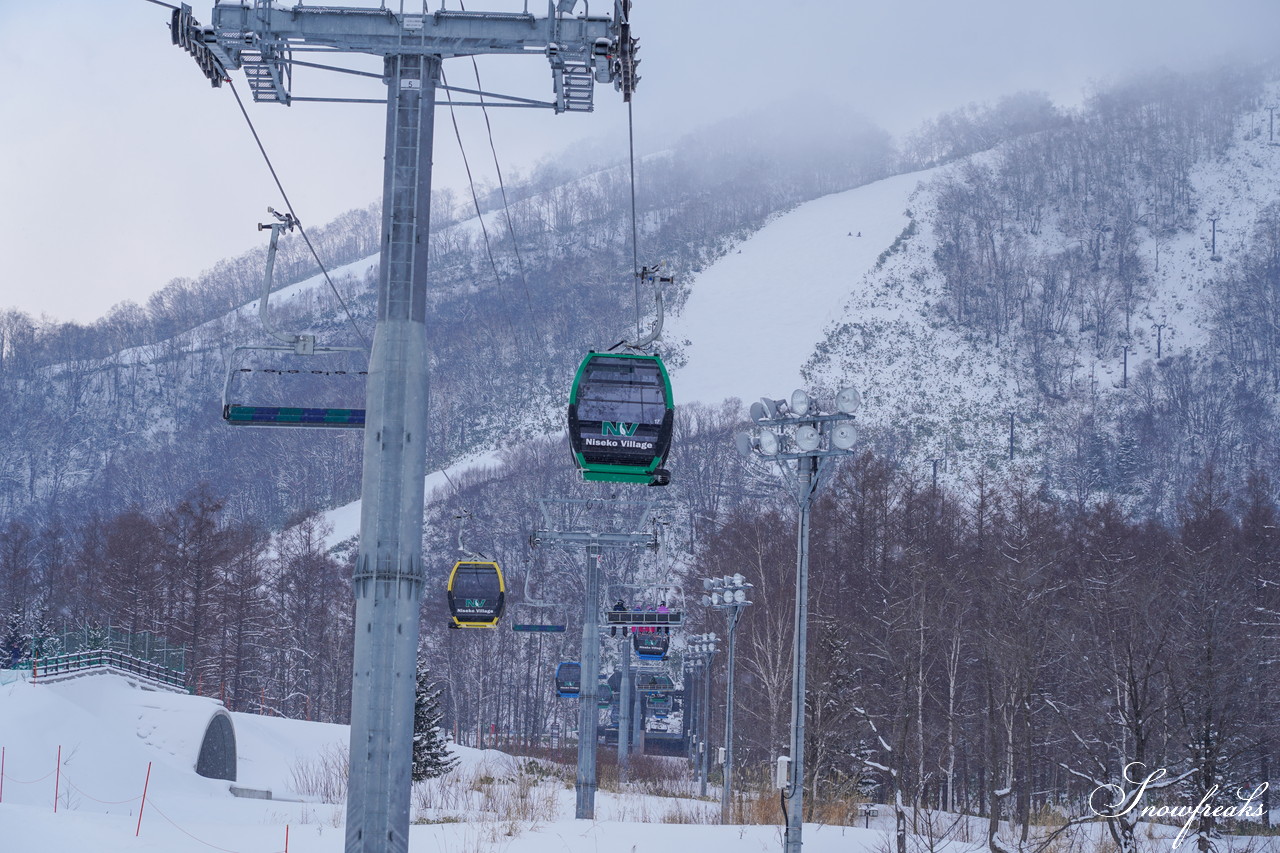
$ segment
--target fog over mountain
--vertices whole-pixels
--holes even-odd
[[[125,299],[141,304],[174,277],[195,277],[221,260],[260,245],[253,227],[267,206],[284,207],[229,90],[211,90],[188,55],[170,44],[166,8],[144,1],[51,0],[0,6],[0,100],[6,115],[0,145],[0,246],[7,257],[0,306],[89,323]],[[1202,72],[1223,61],[1266,57],[1280,22],[1280,8],[1267,0],[1223,0],[1209,10],[1190,0],[1089,0],[1063,5],[981,0],[960,5],[934,0],[909,5],[803,0],[780,7],[737,0],[643,0],[632,12],[642,47],[642,81],[634,105],[636,145],[650,153],[710,123],[759,111],[776,116],[776,124],[823,137],[845,113],[862,114],[900,136],[938,112],[1024,90],[1046,90],[1058,104],[1078,104],[1094,83],[1157,67]],[[249,103],[247,108],[304,223],[315,226],[374,201],[381,191],[383,117],[380,106],[306,103],[289,108]],[[555,116],[544,110],[489,110],[498,150],[508,174],[528,174],[545,157],[604,148],[614,160],[626,150],[627,113],[616,93],[600,92],[593,115]],[[481,57],[478,64],[485,88],[538,99],[550,94],[549,72],[538,57]],[[299,68],[298,95],[381,98],[378,82]],[[449,116],[438,117],[434,183],[461,192],[466,180]],[[477,110],[458,110],[463,137],[479,180],[494,185],[484,117]],[[445,63],[457,86],[474,84],[472,64],[462,58]],[[480,8],[519,12],[524,0],[493,0]],[[212,4],[196,4],[192,13],[207,24]],[[77,252],[63,252],[66,230],[74,230]],[[353,0],[348,6],[378,7],[374,0]],[[377,71],[376,62],[362,60],[356,67]]]

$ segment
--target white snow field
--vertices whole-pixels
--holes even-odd
[[[715,404],[730,396],[749,402],[763,395],[781,398],[802,385],[801,370],[856,287],[908,223],[905,213],[911,195],[933,170],[896,176],[809,202],[776,218],[698,276],[680,316],[669,322],[664,338],[686,342],[687,364],[673,373],[677,404],[693,401]]]
[[[238,755],[238,781],[207,779],[195,773],[196,754],[210,716],[222,706],[214,699],[140,689],[119,675],[99,674],[48,684],[24,678],[0,685],[0,741],[4,762],[0,795],[0,851],[7,853],[110,853],[223,851],[227,853],[279,853],[287,848],[290,853],[340,853],[343,849],[343,806],[297,790],[320,762],[347,745],[348,727],[233,713]],[[455,747],[461,765],[446,777],[423,784],[415,791],[409,849],[415,853],[449,851],[669,853],[673,850],[775,851],[781,847],[779,826],[717,826],[718,802],[602,792],[597,795],[597,821],[575,821],[570,768],[552,777],[525,771],[531,782],[521,806],[513,806],[516,788],[501,781],[520,776],[517,759],[494,751]],[[806,824],[804,848],[812,853],[869,853],[887,843],[884,831]],[[272,791],[271,800],[232,796],[231,785]],[[144,782],[148,791],[139,822]]]
[[[196,755],[211,714],[225,713],[216,699],[141,689],[122,676],[100,673],[59,682],[31,681],[29,675],[3,670],[0,691],[0,852],[20,853],[342,853],[344,808],[333,788],[337,776],[321,769],[343,753],[348,740],[347,726],[232,713],[238,753],[236,782],[204,778],[195,772]],[[455,745],[458,766],[450,775],[415,786],[411,806],[410,853],[673,853],[687,850],[744,853],[781,849],[781,826],[718,824],[718,800],[675,796],[598,792],[595,820],[574,820],[573,768]],[[870,827],[805,824],[803,842],[806,853],[882,853],[893,849],[891,809],[881,806]],[[985,818],[959,818],[966,841],[909,837],[913,849],[968,853],[984,850]],[[1228,836],[1218,840],[1224,853],[1272,853],[1280,848],[1280,838]],[[1152,851],[1171,849],[1178,826],[1143,827]],[[957,819],[932,812],[921,825],[937,829]],[[271,799],[234,796],[233,787],[271,793]],[[1088,849],[1101,849],[1103,826],[1090,827],[1096,837]]]

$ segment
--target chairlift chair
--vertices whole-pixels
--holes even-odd
[[[567,626],[562,624],[542,623],[512,623],[512,630],[516,632],[541,633],[564,633]]]
[[[640,635],[669,634],[671,629],[683,626],[684,604],[684,594],[680,587],[667,584],[648,586],[640,596],[635,606],[626,610],[605,610],[604,615],[604,627],[630,629],[634,633]],[[658,607],[666,607],[662,612]]]
[[[636,685],[639,690],[651,696],[655,694],[668,693],[675,691],[674,683],[669,675],[659,672],[640,670],[636,677]]]
[[[567,626],[561,622],[540,622],[513,622],[512,627],[513,631],[539,634],[544,633],[565,633]],[[537,600],[532,595],[530,588],[530,576],[533,570],[529,569],[525,571],[524,582],[524,600],[516,604],[517,607],[538,608],[550,608],[559,609],[563,604],[559,602]]]
[[[234,348],[230,354],[222,398],[222,418],[231,426],[282,427],[317,427],[359,429],[365,426],[365,408],[354,404],[362,401],[367,369],[355,361],[363,357],[363,351],[356,348],[312,346],[308,349],[269,345],[242,345]],[[288,405],[303,399],[312,404],[317,394],[333,397],[335,391],[344,391],[345,406]]]
[[[568,423],[572,455],[585,481],[668,485],[670,473],[662,468],[670,449],[674,417],[671,383],[663,362],[658,355],[590,352],[583,360],[574,379],[568,407]]]
[[[281,334],[272,327],[268,309],[278,237],[282,231],[291,231],[298,222],[289,213],[282,214],[268,208],[278,222],[258,225],[259,230],[271,230],[262,297],[259,302],[259,317],[265,331],[281,343],[236,346],[230,354],[222,394],[222,417],[229,426],[298,427],[357,429],[364,427],[366,413],[363,403],[365,379],[368,373],[367,354],[361,347],[317,346],[315,335],[306,334]]]

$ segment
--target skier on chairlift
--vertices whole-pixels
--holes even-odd
[[[620,612],[624,613],[628,611],[626,604],[620,599],[613,605],[612,611],[616,612]],[[616,636],[617,626],[610,626],[610,636]],[[624,625],[622,628],[622,634],[624,637],[628,635],[628,629]]]

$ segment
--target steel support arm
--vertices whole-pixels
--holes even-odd
[[[543,53],[554,43],[564,55],[587,56],[597,39],[616,39],[618,27],[608,18],[555,18],[516,13],[438,11],[424,15],[401,15],[378,9],[298,6],[288,9],[220,4],[214,7],[212,24],[219,45],[238,69],[241,49],[256,50],[256,40],[286,45],[327,46],[341,51],[385,55],[413,52],[444,57],[497,53],[510,54]]]

